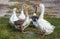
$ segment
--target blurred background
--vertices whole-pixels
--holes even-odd
[[[46,9],[45,10],[45,15],[46,13],[48,17],[55,18],[60,18],[60,0],[0,0],[0,17],[8,16],[8,17],[12,14],[12,10],[14,7],[18,7],[16,8],[21,9],[21,4],[24,2],[28,4],[31,4],[42,3],[45,5]],[[39,13],[39,8],[38,11]],[[17,12],[19,12],[18,10]]]

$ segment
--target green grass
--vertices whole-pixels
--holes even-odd
[[[33,35],[23,34],[22,34],[19,32],[13,29],[15,28],[11,27],[11,24],[10,26],[8,18],[0,18],[0,39],[40,39],[41,35],[38,33],[37,35],[37,33]],[[55,30],[54,31],[51,35],[45,36],[45,39],[54,39],[59,38],[60,39],[60,18],[44,18],[47,20],[52,24],[56,26]],[[31,26],[33,26],[31,23],[30,28],[29,26],[26,30],[25,28],[25,31],[30,31],[37,32],[39,31],[35,28]]]

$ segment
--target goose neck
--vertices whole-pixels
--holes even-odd
[[[45,8],[43,4],[41,7],[41,13],[40,18],[43,18],[44,16],[44,14]]]

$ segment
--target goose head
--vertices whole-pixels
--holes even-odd
[[[13,10],[13,14],[15,14],[17,9],[18,8],[14,8]]]
[[[17,9],[18,8],[14,8],[13,11],[16,11]]]
[[[36,16],[36,13],[34,13],[33,16]]]
[[[35,22],[37,21],[38,17],[35,12],[32,17],[32,21]]]

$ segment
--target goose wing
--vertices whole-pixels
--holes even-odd
[[[29,25],[32,20],[28,17],[26,17],[26,19],[23,24],[24,28],[24,29],[29,26]]]

